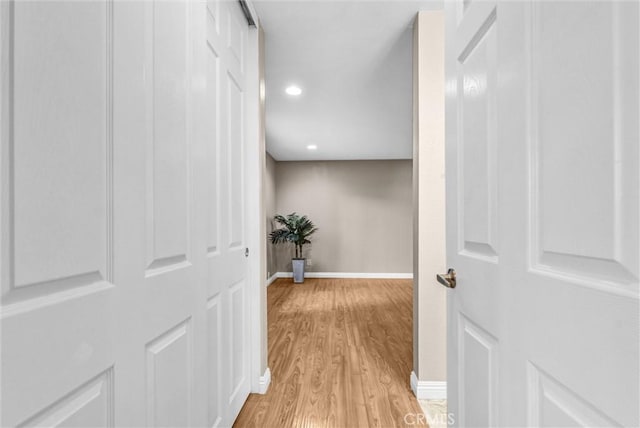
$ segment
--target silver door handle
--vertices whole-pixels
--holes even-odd
[[[449,268],[446,274],[438,274],[436,275],[437,279],[438,282],[446,287],[451,289],[456,288],[456,273],[454,269],[453,268]]]

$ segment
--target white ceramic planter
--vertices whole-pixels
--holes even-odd
[[[306,259],[302,258],[292,258],[293,281],[295,283],[304,283],[304,275],[305,265]]]

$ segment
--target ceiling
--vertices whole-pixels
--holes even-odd
[[[442,0],[414,1],[397,0],[359,1],[296,0],[290,1],[254,0],[253,4],[265,31],[266,81],[266,150],[277,160],[409,159],[412,155],[412,24],[417,10],[442,9]],[[292,96],[285,93],[285,88],[294,84],[302,89],[302,95]],[[307,150],[308,144],[317,146],[317,150]]]

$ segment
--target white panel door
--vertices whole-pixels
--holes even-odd
[[[247,266],[245,230],[244,193],[245,74],[248,37],[248,25],[238,2],[209,0],[206,5],[206,100],[202,119],[206,148],[206,191],[203,199],[207,201],[206,238],[205,244],[207,276],[207,333],[209,370],[208,389],[210,396],[208,404],[208,426],[230,425],[239,412],[250,391],[247,295]]]
[[[1,426],[81,426],[114,424],[113,390],[115,377],[112,314],[116,311],[117,269],[114,263],[114,208],[112,115],[113,15],[112,5],[104,2],[4,2],[0,3],[0,46],[1,70],[0,107],[1,151],[0,160],[1,187],[0,219],[2,231],[0,252],[1,292]]]
[[[495,2],[469,0],[446,3],[446,76],[447,260],[457,273],[457,288],[449,291],[448,404],[458,426],[639,426],[639,242],[639,177],[640,9],[637,2]]]
[[[192,57],[194,39],[198,22],[188,1],[152,1],[136,3],[115,2],[115,55],[114,132],[117,145],[115,187],[123,201],[117,208],[120,219],[116,252],[116,265],[122,272],[122,281],[115,284],[125,290],[119,300],[114,336],[124,343],[116,357],[116,385],[115,396],[117,425],[128,423],[141,426],[189,426],[200,423],[198,385],[204,374],[204,363],[194,354],[201,349],[202,311],[197,305],[201,284],[197,273],[202,260],[195,247],[195,238],[199,232],[195,219],[194,180],[195,150],[192,75],[197,72]]]
[[[244,227],[243,154],[247,23],[236,2],[204,3],[159,0],[134,2],[92,1],[0,2],[1,62],[0,110],[1,148],[0,262],[2,331],[1,426],[226,426],[231,424],[249,393]],[[214,29],[217,39],[213,41],[205,68],[205,31]]]

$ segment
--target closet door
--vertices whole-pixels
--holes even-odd
[[[1,154],[0,256],[2,339],[1,426],[178,426],[231,425],[249,393],[244,195],[245,77],[248,26],[236,2],[205,3],[157,0],[135,2],[91,1],[0,2],[1,62],[0,110]]]
[[[205,131],[206,157],[205,171],[207,211],[205,248],[207,276],[206,293],[209,384],[208,422],[210,426],[231,424],[239,412],[250,391],[248,341],[249,337],[247,303],[248,297],[244,191],[245,87],[246,57],[248,25],[237,2],[208,1],[206,25],[206,99],[202,126]]]
[[[14,2],[4,1],[0,3],[1,61],[0,114],[1,144],[0,166],[1,184],[0,221],[2,232],[0,243],[2,374],[1,385],[2,401],[0,426],[45,426],[114,426],[114,385],[117,349],[121,344],[114,314],[129,315],[119,308],[118,301],[125,285],[117,280],[115,231],[116,202],[113,125],[114,14],[112,2]]]

